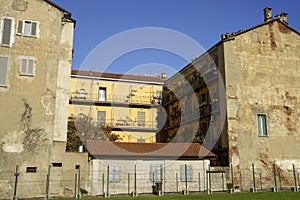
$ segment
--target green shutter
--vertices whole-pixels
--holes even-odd
[[[4,57],[0,56],[0,86],[7,86],[8,66],[8,57]]]
[[[12,28],[12,23],[13,23],[12,19],[6,18],[4,18],[3,23],[3,30],[1,44],[9,46],[11,45]]]

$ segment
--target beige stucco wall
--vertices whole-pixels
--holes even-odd
[[[1,122],[0,139],[0,172],[10,171],[14,171],[16,165],[19,164],[19,169],[23,174],[23,178],[26,179],[26,167],[37,167],[37,172],[46,171],[49,164],[61,159],[65,150],[65,146],[67,129],[67,121],[70,75],[72,60],[74,22],[70,20],[63,22],[64,12],[42,0],[0,0],[0,17],[8,17],[12,18],[14,23],[12,37],[13,35],[13,42],[11,47],[0,46],[0,55],[9,57],[8,78],[8,83],[6,87],[0,87],[0,105],[1,113],[0,118]],[[39,22],[39,32],[38,37],[29,37],[16,35],[18,20],[29,20]],[[19,57],[34,57],[36,67],[34,76],[20,76],[20,62]],[[27,193],[25,188],[20,187],[18,191],[26,196]],[[31,134],[25,133],[23,124],[27,124],[27,129],[31,130]],[[28,106],[26,118],[21,119],[26,110],[25,102]],[[34,192],[28,195],[35,196]],[[0,174],[0,179],[4,179]],[[31,118],[31,122],[27,121]]]
[[[299,100],[300,92],[299,88],[300,80],[299,66],[300,62],[300,39],[299,35],[279,22],[275,21],[244,33],[231,40],[224,42],[224,52],[226,81],[227,114],[229,141],[229,151],[230,161],[236,169],[244,170],[251,169],[251,163],[255,164],[256,168],[260,169],[265,173],[272,171],[274,163],[280,170],[291,170],[293,162],[299,170],[300,166],[299,143],[300,139],[299,132],[299,119],[300,107]],[[267,137],[258,137],[257,114],[266,114],[268,135]]]

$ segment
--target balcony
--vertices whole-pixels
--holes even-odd
[[[112,127],[114,131],[115,130],[132,131],[138,131],[147,132],[147,131],[151,132],[156,131],[158,130],[156,121],[146,121],[140,122],[129,120],[117,119],[119,120],[111,119],[107,119],[104,121],[96,122],[99,124],[104,124]]]
[[[78,104],[99,105],[121,106],[142,107],[152,107],[153,105],[157,105],[159,104],[161,100],[154,97],[149,96],[127,95],[122,95],[106,94],[105,98],[100,98],[97,93],[91,93],[83,92],[85,93],[79,92],[72,92],[70,96],[70,104]]]

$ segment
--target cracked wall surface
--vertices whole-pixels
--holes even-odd
[[[6,18],[12,20],[12,25],[11,34],[12,42],[10,46],[0,45],[0,56],[8,57],[7,80],[7,84],[0,87],[0,106],[1,112],[0,119],[1,123],[0,136],[0,171],[11,170],[18,164],[21,171],[26,171],[26,167],[37,167],[38,170],[47,170],[48,165],[61,157],[65,150],[65,146],[67,130],[67,120],[70,76],[72,57],[73,41],[74,21],[65,19],[68,14],[66,11],[43,0],[0,0],[0,17],[2,21]],[[37,23],[36,35],[27,35],[23,32],[18,35],[20,20],[27,21],[32,24],[33,22]],[[22,75],[21,70],[21,63],[24,58],[34,59],[34,75]],[[23,119],[26,107],[24,107],[24,101],[30,109],[30,113]],[[27,128],[24,130],[24,122],[27,118]]]
[[[300,75],[299,71],[300,57],[300,39],[299,34],[288,27],[281,22],[277,21],[272,21],[235,37],[231,40],[224,42],[224,49],[226,81],[227,111],[229,150],[230,163],[234,166],[236,170],[250,169],[253,162],[257,168],[268,169],[275,165],[283,170],[291,169],[293,163],[299,163],[300,158],[299,151],[300,150],[299,119],[300,104],[298,99],[300,95]],[[258,136],[258,128],[257,115],[262,114],[266,115],[267,123],[267,137],[262,137]],[[300,167],[298,164],[298,171]]]

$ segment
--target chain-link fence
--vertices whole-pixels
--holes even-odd
[[[90,167],[89,170],[82,170],[79,168],[72,170],[65,170],[61,167],[49,166],[49,169],[41,172],[34,169],[27,169],[27,171],[21,171],[18,169],[0,172],[0,199],[11,199],[37,197],[41,197],[46,199],[56,197],[110,196],[119,195],[130,195],[132,196],[145,194],[154,195],[164,195],[176,193],[186,194],[193,193],[233,192],[244,191],[260,192],[261,191],[298,191],[299,185],[299,169],[294,164],[285,170],[283,170],[275,166],[271,168],[259,168],[251,165],[247,168],[238,169],[233,167],[209,167],[208,162],[202,162],[176,161],[171,165],[167,165],[163,162],[144,161],[143,163],[127,164],[121,165],[120,163],[97,166],[97,169]]]
[[[230,180],[227,186],[227,188],[237,191],[243,191],[247,192],[248,191],[252,192],[267,191],[271,191],[275,192],[282,191],[299,191],[299,186],[300,182],[299,177],[300,168],[292,164],[285,169],[281,169],[275,165],[262,167],[257,167],[253,164],[247,168],[243,168],[237,169],[233,167],[229,167],[230,173]]]

